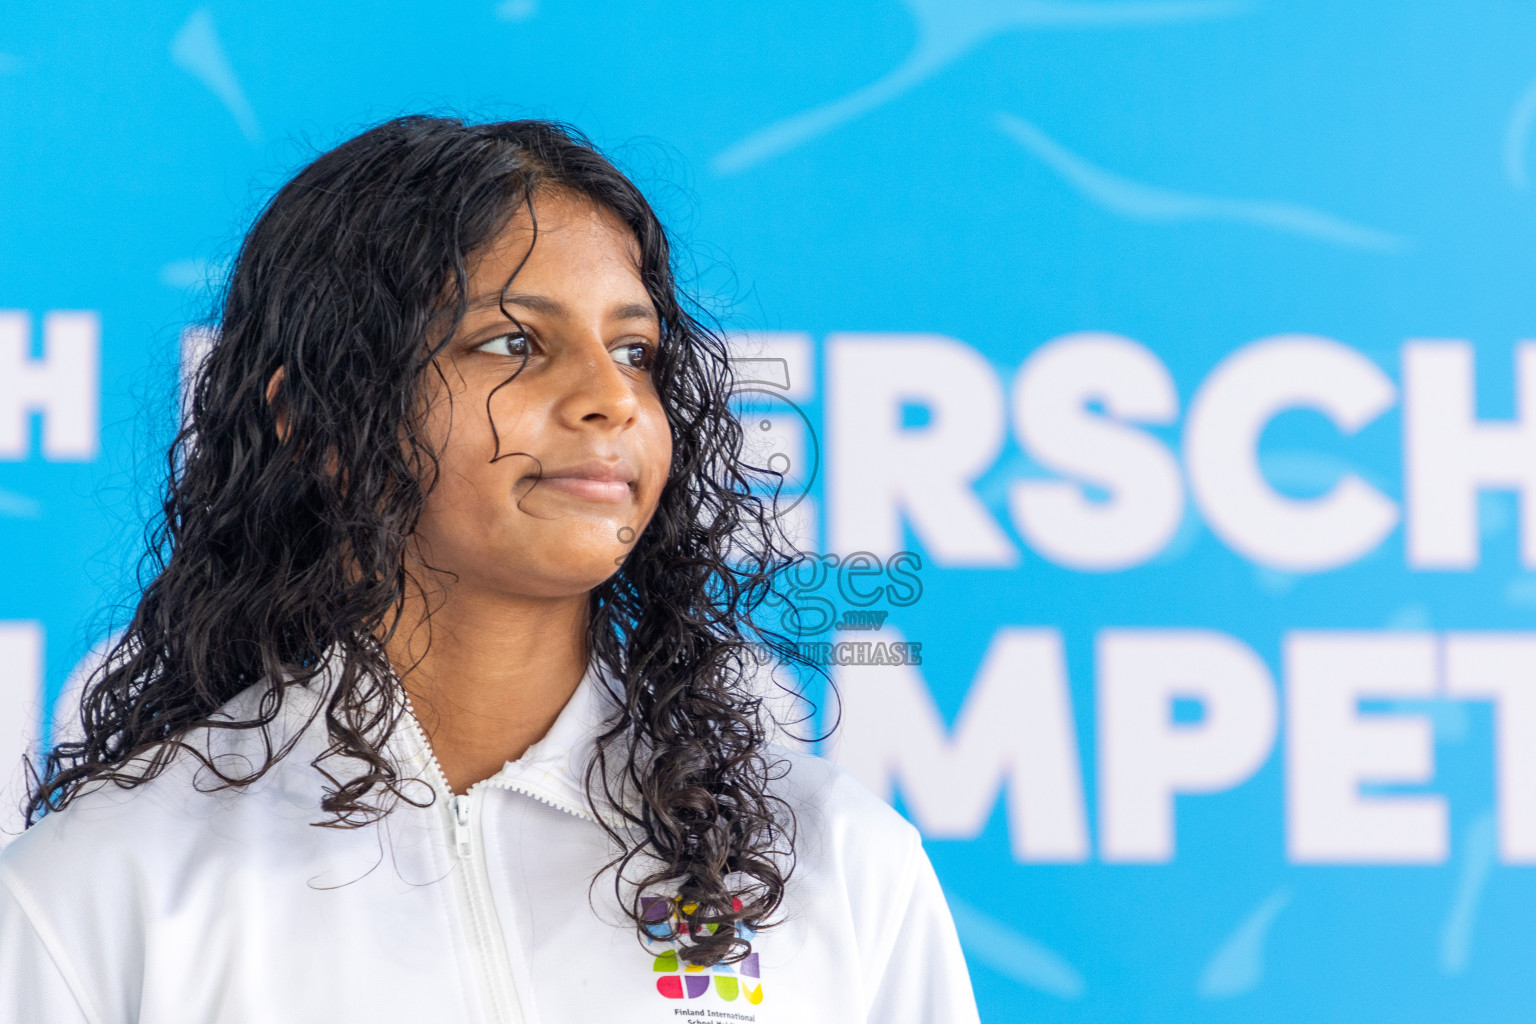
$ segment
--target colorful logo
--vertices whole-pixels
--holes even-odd
[[[760,1004],[763,1000],[758,953],[753,952],[736,964],[718,964],[710,967],[682,963],[676,947],[670,946],[654,957],[653,972],[663,975],[655,980],[657,991],[667,999],[690,1000],[702,998],[712,989],[720,1000],[731,1003],[741,996],[750,1005]],[[641,904],[652,946],[662,941],[675,929],[682,935],[689,934],[690,927],[684,916],[697,908],[695,904],[679,905],[677,901],[658,897],[646,897]],[[751,939],[755,932],[745,925],[737,925],[737,932],[742,938]],[[700,925],[700,934],[713,935],[719,926],[712,924]],[[735,900],[735,908],[740,910],[740,902]]]

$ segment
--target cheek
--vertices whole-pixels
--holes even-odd
[[[438,534],[441,541],[451,535],[470,536],[483,531],[505,502],[508,486],[506,465],[491,462],[495,439],[485,422],[477,422],[470,403],[460,403],[450,427],[447,416],[431,426],[443,429],[432,431],[431,440],[435,453],[435,482],[427,496],[422,521],[422,529]],[[432,471],[428,461],[427,470],[430,479]],[[478,421],[485,419],[483,411]]]
[[[667,483],[672,463],[673,446],[671,432],[665,415],[658,401],[652,411],[644,455],[652,484],[651,505],[653,509]]]

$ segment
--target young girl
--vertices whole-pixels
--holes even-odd
[[[763,646],[792,661],[793,643],[752,619],[793,557],[742,460],[725,346],[679,304],[664,230],[636,187],[579,136],[554,124],[405,117],[376,127],[318,158],[276,194],[245,239],[223,299],[219,339],[199,371],[151,553],[155,570],[124,636],[85,691],[78,725],[50,754],[28,804],[30,828],[0,855],[0,1021],[168,1024],[222,1022],[957,1022],[977,1019],[968,978],[945,902],[914,828],[821,759],[772,746],[753,671]]]

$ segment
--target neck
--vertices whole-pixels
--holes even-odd
[[[519,757],[548,730],[577,687],[587,668],[587,594],[555,598],[534,598],[477,592],[461,583],[406,598],[394,636],[385,645],[389,657],[406,690],[452,792],[460,793]]]

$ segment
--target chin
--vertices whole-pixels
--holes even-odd
[[[550,598],[567,597],[589,593],[612,577],[619,569],[616,559],[621,561],[626,549],[616,548],[604,558],[583,559],[578,565],[567,562],[557,565],[530,567],[515,578],[506,580],[503,590],[528,596]]]

